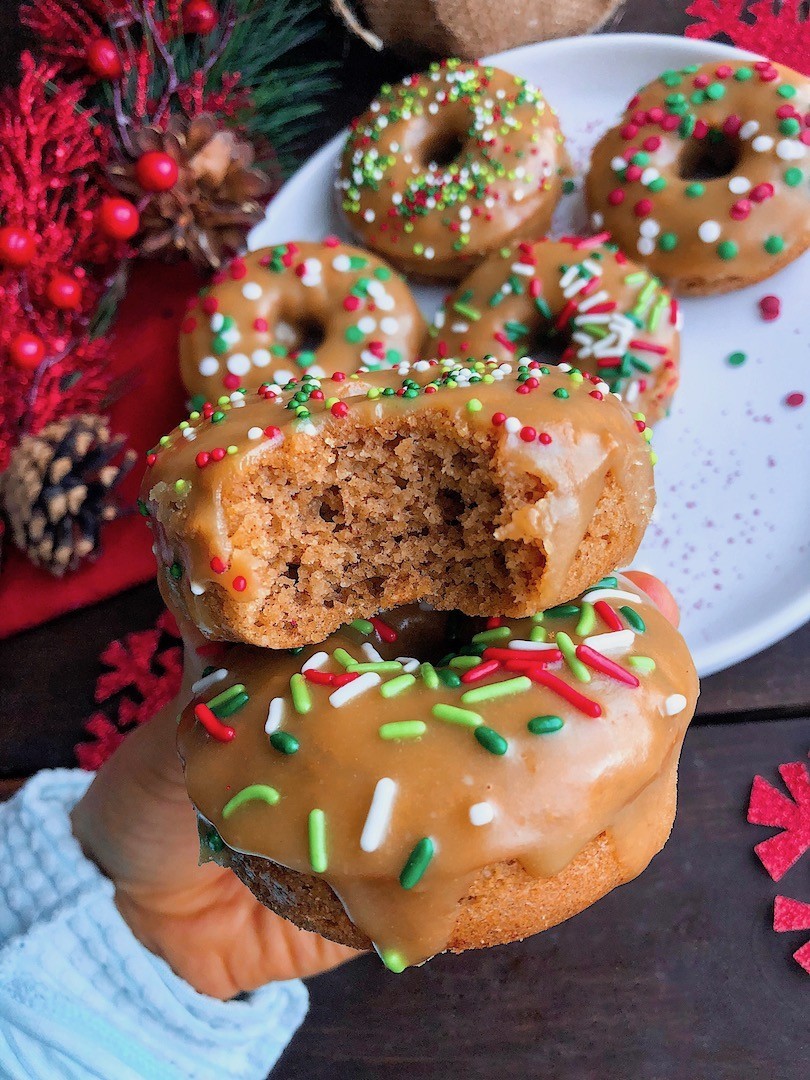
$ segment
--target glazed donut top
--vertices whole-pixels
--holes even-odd
[[[651,431],[638,413],[634,419],[605,384],[565,365],[551,369],[531,360],[519,363],[432,361],[400,366],[396,371],[334,376],[320,381],[308,375],[283,387],[272,383],[254,394],[235,391],[227,403],[195,412],[148,454],[140,507],[155,527],[156,554],[163,568],[159,579],[168,603],[186,610],[191,620],[209,637],[231,637],[219,619],[219,592],[224,589],[231,600],[245,604],[258,600],[263,564],[246,543],[233,540],[224,508],[231,489],[245,471],[257,463],[275,473],[274,453],[289,439],[295,455],[312,455],[312,440],[319,440],[328,452],[339,437],[340,425],[352,416],[372,429],[393,413],[405,416],[426,410],[451,419],[457,430],[492,435],[502,459],[513,461],[512,469],[541,477],[546,492],[540,508],[527,504],[495,533],[497,539],[523,541],[544,537],[545,559],[542,596],[556,598],[590,524],[609,473],[639,515],[634,526],[648,519],[653,503]]]
[[[661,417],[677,385],[681,315],[677,302],[654,276],[631,261],[603,235],[522,242],[493,254],[460,284],[436,313],[422,352],[435,351],[440,357],[491,354],[504,361],[523,355],[542,338],[550,342],[562,334],[569,343],[562,359],[601,377],[627,404],[644,412],[649,423]]]
[[[203,852],[216,852],[222,844],[325,879],[393,971],[424,960],[446,947],[459,906],[478,870],[505,860],[518,860],[530,875],[546,878],[559,873],[585,845],[607,830],[622,864],[640,873],[649,857],[643,791],[664,797],[657,779],[673,784],[672,772],[697,696],[697,677],[685,643],[649,599],[624,578],[603,579],[573,603],[521,620],[464,621],[460,636],[450,645],[447,615],[406,610],[342,628],[325,642],[290,654],[237,646],[224,652],[215,669],[195,684],[195,696],[182,715],[178,739],[189,795],[205,822]]]
[[[214,277],[212,285],[203,289],[182,325],[180,341],[181,375],[196,408],[242,387],[255,390],[264,382],[287,382],[307,371],[317,377],[332,373],[389,367],[415,358],[425,323],[406,283],[390,267],[371,254],[327,236],[322,242],[290,242],[259,250],[236,259]]]
[[[588,199],[597,229],[604,225],[630,254],[637,251],[664,280],[688,280],[695,273],[694,259],[708,259],[722,275],[733,273],[741,280],[766,276],[756,268],[761,259],[774,268],[806,247],[810,228],[810,81],[794,71],[770,62],[728,61],[665,72],[633,97],[621,125],[606,134],[597,146],[588,177]],[[728,174],[708,179],[690,178],[690,164],[713,146],[728,154]]]
[[[560,175],[568,165],[556,116],[540,92],[524,80],[495,68],[454,60],[432,65],[426,74],[410,76],[394,87],[385,85],[366,113],[353,123],[343,155],[337,191],[351,227],[371,246],[396,262],[430,275],[433,260],[456,263],[479,258],[536,216],[540,198],[551,207],[562,189]],[[435,162],[437,147],[454,138],[462,145],[447,165]]]

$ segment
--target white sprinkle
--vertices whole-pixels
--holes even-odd
[[[203,595],[206,590],[204,585],[191,581],[189,586],[192,594],[196,596]]]
[[[218,311],[211,316],[210,325],[212,332],[217,333],[221,330],[224,323],[224,315]]]
[[[512,264],[510,269],[514,273],[522,276],[533,277],[537,268],[529,264],[517,262],[519,263]]]
[[[262,437],[263,431],[262,427],[256,426],[250,427],[247,433],[247,437],[252,440],[256,440]]]
[[[243,394],[238,391],[234,391],[229,398],[233,408],[240,408],[245,407],[246,402]]]
[[[236,353],[229,358],[226,365],[229,372],[235,375],[240,376],[247,374],[251,366],[250,360],[247,355],[240,353]]]
[[[651,238],[657,236],[660,232],[660,224],[652,218],[649,218],[642,221],[639,226],[639,231],[642,236]]]
[[[360,846],[363,851],[370,852],[376,851],[384,839],[389,827],[394,802],[397,792],[397,786],[394,780],[388,777],[383,777],[377,782],[360,840]]]
[[[339,708],[368,690],[380,684],[381,678],[379,674],[372,672],[368,672],[361,675],[356,679],[340,687],[329,696],[330,703],[334,708]]]
[[[372,223],[375,219],[375,213],[373,209],[367,208],[363,213],[363,219],[368,223]]]
[[[607,291],[602,290],[584,299],[579,305],[579,312],[587,312],[591,307],[596,306],[609,299],[609,295]]]
[[[739,131],[739,137],[743,140],[747,140],[751,138],[759,131],[760,125],[758,121],[754,120],[750,120],[742,125]]]
[[[583,639],[583,644],[593,648],[598,651],[606,654],[613,653],[623,653],[632,647],[635,637],[633,631],[627,629],[596,635]]]
[[[301,668],[301,673],[311,669],[320,669],[329,658],[329,654],[324,651],[320,651],[310,656],[304,663]]]
[[[393,335],[397,333],[399,329],[399,324],[398,319],[390,316],[380,319],[380,328],[383,333],[387,335]]]
[[[730,179],[728,183],[729,190],[734,194],[745,194],[751,187],[751,183],[745,176],[735,176]]]
[[[402,664],[404,672],[409,674],[414,672],[422,666],[420,662],[417,658],[403,656],[403,657],[396,657],[397,662]]]
[[[782,160],[799,160],[805,157],[807,153],[807,147],[798,140],[788,139],[781,139],[776,146],[776,154]]]
[[[721,236],[721,226],[717,221],[711,220],[706,220],[699,225],[698,230],[698,235],[701,240],[707,243],[715,242]]]
[[[774,141],[772,137],[765,135],[760,135],[752,139],[751,146],[754,151],[760,153],[770,151],[774,145]]]
[[[257,300],[261,298],[263,291],[261,285],[256,282],[246,282],[242,288],[242,293],[245,298],[249,300]]]
[[[188,441],[194,441],[197,437],[196,431],[192,427],[184,428],[182,433],[184,438]]]
[[[276,382],[283,385],[289,382],[295,378],[294,374],[290,371],[285,369],[279,369],[273,374]],[[281,388],[278,387],[272,391],[277,394],[281,393]]]
[[[596,211],[591,214],[591,224],[594,229],[599,229],[603,226],[604,222],[604,215],[600,212]]]
[[[193,683],[191,687],[192,693],[199,694],[228,676],[228,671],[224,668],[219,668],[202,677]]]
[[[521,421],[516,417],[508,417],[505,421],[503,426],[508,433],[514,434],[520,431],[522,427]]]
[[[210,377],[216,374],[219,369],[219,363],[215,357],[209,356],[200,361],[199,368],[200,374],[205,377]]]
[[[383,662],[383,658],[374,646],[374,645],[369,642],[364,642],[361,646],[361,650],[368,659],[370,661],[375,663],[379,662]]]
[[[332,265],[335,270],[339,272],[345,272],[350,270],[351,266],[351,261],[349,256],[345,254],[337,254],[332,261]]]
[[[471,823],[475,826],[482,826],[491,823],[494,818],[494,810],[492,806],[489,802],[480,802],[469,806],[469,818]]]
[[[645,186],[649,185],[654,180],[660,176],[659,170],[653,167],[648,167],[643,170],[639,181]]]
[[[671,716],[679,714],[685,709],[687,702],[686,696],[680,694],[672,694],[666,698],[664,705],[664,710],[666,715]]]
[[[655,249],[655,244],[654,240],[648,237],[641,236],[637,242],[637,249],[640,254],[647,256],[651,255]]]
[[[283,720],[284,706],[284,699],[281,697],[275,697],[270,702],[265,727],[265,731],[268,735],[273,733],[279,729]]]
[[[262,368],[268,365],[271,360],[271,354],[269,350],[261,348],[253,351],[251,355],[252,363],[257,367]]]
[[[359,318],[357,325],[358,329],[362,331],[363,334],[370,334],[375,330],[377,325],[376,320],[371,316],[367,315]]]
[[[582,602],[594,603],[600,600],[615,599],[625,600],[638,603],[644,599],[644,598],[630,592],[617,589],[604,588],[591,591],[583,595]]]
[[[616,156],[610,161],[611,169],[615,172],[619,172],[625,169],[628,164],[624,157]]]
[[[519,639],[513,639],[508,642],[508,648],[518,650],[551,650],[556,649],[556,645],[548,643]]]
[[[573,264],[564,272],[560,279],[559,284],[560,288],[564,290],[579,276],[579,264]]]

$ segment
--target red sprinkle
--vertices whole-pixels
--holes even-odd
[[[608,627],[612,631],[619,631],[625,629],[621,621],[615,612],[605,600],[599,600],[594,605],[594,610]]]
[[[492,659],[483,662],[475,667],[468,670],[461,675],[461,682],[466,684],[470,683],[474,683],[500,670],[501,666],[499,661]]]
[[[488,647],[484,650],[483,658],[487,660],[497,660],[507,662],[516,662],[532,666],[557,662],[562,659],[562,652],[556,649],[536,650],[527,650],[507,649],[496,647]]]
[[[268,329],[268,321],[264,318],[259,317],[254,320],[253,325],[254,330],[258,332],[266,332]]]
[[[333,685],[336,687],[341,687],[353,681],[359,677],[359,673],[353,672],[347,672],[339,674],[333,676]]]
[[[505,423],[507,418],[505,413],[501,412],[495,412],[492,417],[492,424],[495,426],[500,426]]]
[[[539,667],[534,667],[527,671],[528,676],[535,682],[545,686],[567,701],[586,715],[598,719],[602,714],[601,706],[596,702],[586,697],[555,675]]]
[[[193,710],[196,718],[213,738],[221,742],[230,742],[235,736],[235,730],[231,727],[222,723],[214,714],[208,706],[202,703],[198,703]]]
[[[305,679],[313,684],[322,685],[333,685],[335,680],[334,673],[324,672],[314,668],[309,668],[303,672]]]
[[[371,622],[380,638],[385,642],[389,644],[395,642],[398,638],[397,632],[387,624],[378,618],[372,617],[369,621]]]
[[[539,440],[542,445],[548,445],[552,443],[552,436],[545,432],[541,432],[539,436]]]
[[[224,573],[228,568],[227,564],[219,557],[215,556],[210,561],[210,567],[213,572],[219,574]]]
[[[264,429],[263,433],[266,437],[270,438],[274,438],[281,435],[281,430],[277,426],[271,425]]]
[[[332,404],[330,411],[333,416],[340,418],[344,418],[348,415],[349,409],[348,405],[343,401],[339,401]]]
[[[805,395],[801,392],[791,392],[785,399],[785,404],[789,407],[795,408],[801,406],[805,400]]]
[[[521,428],[519,435],[522,441],[527,442],[533,442],[537,437],[536,429],[530,426],[525,426]]]
[[[597,651],[584,644],[576,646],[576,656],[589,667],[607,676],[632,687],[637,687],[641,684],[636,676],[621,666]]]
[[[759,302],[759,307],[762,319],[766,321],[773,321],[780,317],[781,311],[781,301],[779,297],[770,294],[761,298]]]
[[[210,454],[205,451],[200,451],[195,458],[195,462],[198,468],[203,468],[209,463],[210,459]]]
[[[242,576],[238,576],[233,579],[232,586],[235,591],[240,592],[244,592],[247,586],[247,580]]]

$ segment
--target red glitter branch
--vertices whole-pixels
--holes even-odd
[[[770,826],[783,830],[776,835],[757,844],[754,849],[772,879],[778,881],[810,847],[810,775],[804,762],[793,762],[779,766],[779,772],[792,798],[788,797],[760,776],[754,778],[748,809],[748,821],[754,824]]]
[[[777,10],[772,0],[756,0],[750,3],[745,0],[693,0],[685,12],[699,20],[685,29],[686,37],[707,39],[722,35],[739,48],[754,52],[806,74],[810,74],[810,22],[802,17],[802,0],[782,0]]]

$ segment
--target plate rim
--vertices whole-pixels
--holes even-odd
[[[716,642],[690,647],[700,677],[704,678],[731,667],[775,645],[810,621],[810,580],[804,590],[756,625],[756,633],[752,628],[733,633]],[[585,49],[635,50],[646,46],[667,47],[675,52],[690,53],[697,58],[753,58],[761,55],[724,43],[667,34],[615,32],[561,38],[527,44],[483,57],[480,62],[508,66],[509,61],[528,53],[579,51]],[[345,139],[348,128],[344,127],[306,160],[284,183],[268,206],[265,216],[248,235],[248,250],[255,250],[253,238],[271,220],[280,197],[312,172],[320,171],[327,159],[335,160],[336,153]]]

